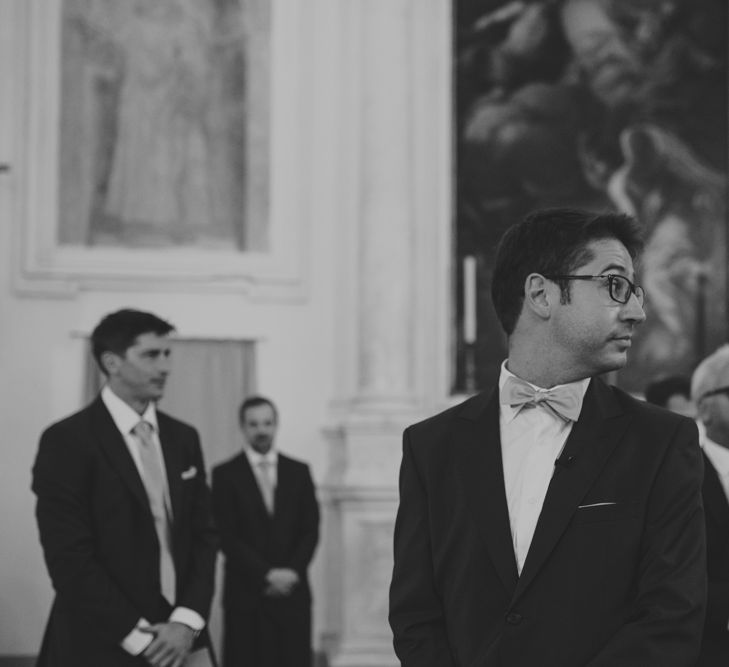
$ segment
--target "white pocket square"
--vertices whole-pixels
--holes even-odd
[[[181,479],[184,480],[188,480],[194,478],[197,474],[197,469],[195,466],[191,466],[191,467],[181,473]]]
[[[617,505],[619,503],[615,502],[598,502],[600,503],[596,503],[583,505],[578,506],[578,509],[583,509],[596,507],[607,506]]]

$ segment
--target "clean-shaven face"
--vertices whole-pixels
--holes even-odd
[[[146,333],[138,336],[122,357],[108,352],[109,360],[106,365],[109,372],[109,384],[117,395],[131,405],[148,403],[162,398],[170,368],[171,347],[168,336]]]
[[[670,411],[692,418],[696,418],[696,408],[692,400],[685,396],[678,394],[674,394],[667,399],[665,407]]]
[[[570,281],[571,299],[569,303],[556,305],[553,314],[553,342],[558,347],[561,359],[568,367],[569,375],[576,379],[593,376],[621,368],[625,365],[635,327],[645,320],[645,313],[634,294],[625,305],[611,299],[607,279],[577,280]],[[629,253],[623,244],[615,239],[603,239],[590,242],[587,247],[592,252],[592,260],[571,271],[571,275],[587,275],[606,276],[610,274],[622,275],[634,282],[634,267]]]
[[[712,441],[729,449],[729,392],[712,395],[699,400],[699,414],[705,426],[706,434]]]
[[[272,407],[267,404],[254,406],[246,409],[241,424],[241,429],[246,442],[257,452],[261,454],[265,454],[271,449],[277,428],[276,416]]]

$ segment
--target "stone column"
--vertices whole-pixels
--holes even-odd
[[[341,168],[339,188],[342,250],[338,306],[340,352],[338,400],[332,406],[331,427],[326,431],[331,447],[330,473],[326,490],[325,557],[328,587],[327,601],[332,667],[393,667],[398,665],[387,620],[388,591],[392,568],[392,536],[398,497],[397,482],[403,427],[428,414],[447,394],[450,231],[450,127],[450,3],[445,0],[337,0],[340,31],[343,135],[338,151]]]

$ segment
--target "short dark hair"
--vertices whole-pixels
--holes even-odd
[[[239,423],[243,424],[245,417],[245,412],[249,409],[263,405],[269,405],[272,409],[274,416],[274,420],[278,423],[278,412],[274,403],[268,398],[258,395],[254,395],[245,399],[240,406],[238,413]]]
[[[691,398],[691,386],[689,378],[681,376],[670,376],[652,382],[645,388],[645,401],[661,407],[666,407],[669,399],[673,396],[679,395],[689,399]]]
[[[641,226],[634,218],[626,214],[611,212],[598,213],[572,208],[551,208],[532,212],[523,219],[506,230],[499,243],[492,279],[491,291],[494,308],[504,331],[509,335],[513,333],[522,310],[524,298],[524,286],[527,276],[532,273],[539,273],[543,275],[564,275],[569,274],[592,259],[592,254],[587,246],[593,241],[614,238],[624,245],[634,260],[643,249],[643,234]],[[562,303],[568,303],[570,299],[569,280],[557,281],[560,287]]]
[[[106,352],[111,352],[123,357],[141,334],[152,333],[158,335],[166,335],[175,330],[175,326],[151,313],[132,309],[122,309],[105,316],[94,329],[91,335],[92,355],[103,374],[108,374],[101,360],[102,355]]]

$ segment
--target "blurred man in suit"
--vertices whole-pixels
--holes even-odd
[[[697,414],[695,405],[691,397],[691,383],[688,378],[681,376],[669,376],[650,383],[645,390],[645,397],[646,401],[685,416],[695,418]]]
[[[400,479],[400,500],[395,529],[395,561],[390,593],[390,616],[395,649],[404,667],[535,667],[690,667],[698,656],[705,605],[705,543],[701,496],[702,465],[695,422],[639,401],[601,381],[598,375],[624,367],[635,329],[645,318],[642,289],[635,283],[633,262],[642,247],[639,227],[629,216],[565,209],[538,211],[508,229],[500,243],[491,282],[494,307],[508,338],[508,355],[496,386],[405,431]]]
[[[308,466],[277,451],[274,444],[278,423],[277,408],[266,397],[250,397],[239,408],[239,420],[244,442],[243,451],[232,459],[216,467],[213,472],[213,503],[225,558],[224,607],[224,667],[306,667],[311,664],[311,596],[307,572],[318,541],[319,510]]]
[[[703,440],[704,466],[703,497],[706,525],[708,585],[708,602],[701,656],[697,664],[701,667],[726,667],[729,663],[729,345],[724,345],[698,365],[692,377],[692,395],[696,403],[700,419],[705,429]]]
[[[173,325],[150,313],[127,309],[106,315],[91,334],[93,354],[107,381],[99,396],[86,408],[50,426],[42,435],[33,471],[33,490],[37,497],[36,515],[45,559],[56,594],[37,665],[41,667],[174,667],[212,664],[205,627],[213,591],[217,544],[199,439],[196,430],[156,409],[156,402],[162,397],[170,367],[169,335]]]

